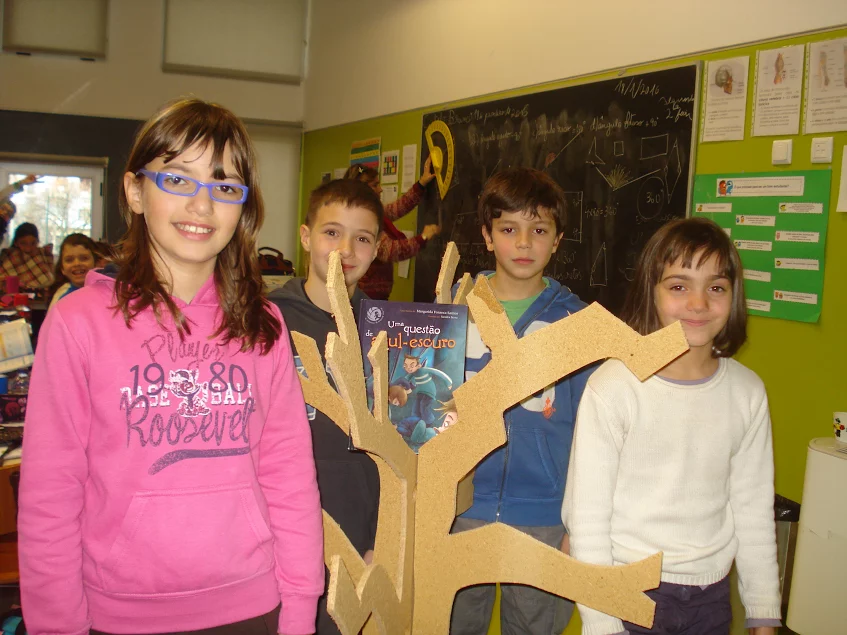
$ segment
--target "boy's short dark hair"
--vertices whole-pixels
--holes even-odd
[[[321,207],[335,203],[348,207],[357,207],[369,210],[376,216],[378,223],[378,232],[382,230],[383,224],[384,209],[381,200],[371,187],[360,181],[349,179],[336,179],[321,185],[314,189],[310,195],[305,224],[311,228]]]
[[[654,299],[656,285],[661,281],[665,266],[680,262],[682,266],[698,268],[711,256],[716,256],[718,268],[729,280],[732,288],[732,305],[727,323],[713,341],[713,357],[732,357],[746,340],[746,306],[743,282],[743,267],[738,253],[730,239],[721,227],[707,218],[693,217],[670,221],[663,225],[646,243],[637,261],[634,279],[628,291],[620,318],[641,335],[647,335],[661,328],[659,318]],[[698,262],[694,262],[694,257],[699,254]]]
[[[531,168],[509,168],[493,175],[487,180],[479,197],[478,211],[479,221],[491,234],[493,219],[500,218],[503,213],[524,212],[535,218],[540,217],[540,210],[546,210],[551,214],[555,223],[557,235],[565,230],[567,206],[563,190],[547,173]]]
[[[24,222],[17,227],[13,239],[13,246],[18,240],[29,236],[34,237],[38,242],[39,238],[39,234],[37,226],[30,222]]]

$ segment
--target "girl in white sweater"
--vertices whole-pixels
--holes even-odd
[[[780,624],[780,601],[773,506],[773,467],[770,420],[765,386],[756,374],[731,358],[746,339],[746,312],[741,261],[727,235],[711,220],[693,218],[666,223],[649,241],[640,256],[634,280],[624,306],[622,319],[643,336],[679,320],[691,349],[642,383],[619,360],[609,360],[590,377],[579,408],[562,515],[570,535],[571,555],[579,560],[606,565],[631,563],[659,551],[664,553],[660,587],[647,593],[657,603],[653,629],[645,629],[580,605],[584,635],[627,633],[684,633],[692,635],[729,633],[731,618],[728,573],[735,559],[748,627],[754,635],[772,635]]]

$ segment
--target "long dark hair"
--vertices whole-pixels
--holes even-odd
[[[265,216],[253,147],[243,124],[232,112],[218,105],[191,98],[185,98],[166,104],[143,125],[136,138],[125,171],[134,175],[152,160],[162,156],[167,162],[197,144],[207,148],[211,143],[214,178],[224,177],[223,158],[225,147],[229,146],[237,174],[250,189],[233,237],[216,258],[214,278],[223,316],[213,338],[222,335],[225,342],[241,340],[241,351],[247,352],[259,344],[262,354],[268,353],[281,334],[281,323],[269,309],[259,266],[256,244],[257,235]],[[190,333],[190,325],[170,296],[154,266],[153,249],[144,217],[131,211],[126,190],[122,185],[118,205],[128,228],[120,243],[117,261],[119,268],[116,283],[116,308],[121,311],[128,326],[138,314],[151,306],[158,321],[163,307],[171,314],[181,338]]]
[[[92,255],[92,265],[96,261],[97,255],[95,244],[91,238],[81,233],[73,233],[66,236],[61,245],[54,269],[53,283],[49,288],[46,296],[48,300],[52,298],[59,288],[70,281],[65,275],[62,268],[64,250],[66,246],[81,246],[88,250]]]
[[[732,306],[727,323],[713,341],[712,357],[732,357],[746,340],[746,306],[743,283],[743,268],[739,255],[726,233],[714,222],[705,218],[696,217],[671,221],[662,226],[648,241],[642,250],[636,265],[635,276],[625,300],[620,318],[641,335],[647,335],[661,328],[655,301],[655,287],[661,280],[666,265],[671,265],[679,261],[684,268],[699,267],[712,256],[716,256],[718,269],[729,279],[732,289]]]

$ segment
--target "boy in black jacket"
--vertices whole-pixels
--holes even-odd
[[[310,255],[308,278],[295,278],[268,296],[279,307],[289,330],[299,332],[315,340],[325,366],[324,352],[328,333],[338,331],[331,311],[326,285],[329,254],[334,251],[340,252],[345,284],[357,322],[361,300],[366,297],[357,287],[360,278],[365,274],[376,255],[377,239],[382,226],[383,206],[377,194],[365,184],[354,180],[335,180],[318,187],[311,194],[305,224],[300,227],[300,237],[303,248]],[[370,561],[374,544],[378,513],[379,483],[377,467],[368,455],[351,447],[348,436],[326,416],[308,405],[322,507],[336,521],[366,562]],[[339,632],[326,610],[326,594],[319,601],[317,635],[334,635]],[[296,368],[303,372],[299,356],[295,355]],[[327,367],[327,375],[332,383],[332,377]]]

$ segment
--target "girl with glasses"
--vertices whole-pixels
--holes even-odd
[[[59,302],[49,313],[41,332],[30,391],[19,514],[19,543],[22,601],[29,633],[102,633],[313,634],[317,601],[323,590],[322,522],[308,420],[286,330],[278,309],[265,299],[255,243],[264,215],[254,152],[243,124],[227,109],[190,98],[166,105],[142,126],[130,154],[119,202],[126,225],[114,278],[96,271],[86,278],[86,286]]]

